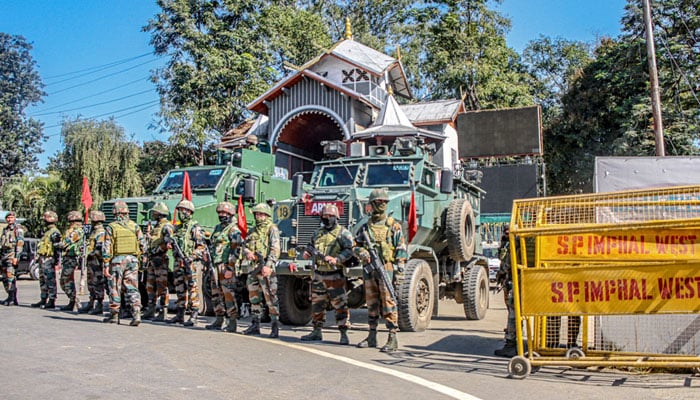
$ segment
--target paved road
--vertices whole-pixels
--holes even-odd
[[[700,377],[689,374],[653,374],[546,367],[524,380],[508,379],[506,359],[492,356],[493,350],[501,346],[502,330],[506,316],[501,294],[492,297],[492,307],[483,321],[465,321],[461,307],[453,302],[441,302],[441,316],[433,321],[429,331],[418,333],[399,333],[400,351],[386,355],[376,350],[334,345],[339,333],[329,325],[324,331],[325,343],[301,343],[298,337],[309,332],[311,327],[283,327],[280,340],[206,331],[202,326],[212,318],[201,318],[197,328],[186,328],[146,322],[137,328],[103,324],[100,318],[58,311],[31,309],[28,304],[38,299],[38,282],[23,279],[18,282],[21,307],[0,307],[0,332],[5,373],[0,384],[0,399],[156,399],[225,398],[306,399],[310,398],[359,399],[375,396],[384,399],[583,399],[700,399]],[[361,341],[366,333],[366,312],[359,310],[352,314],[353,328],[349,334],[352,344]],[[59,305],[67,302],[65,295],[59,293]],[[380,344],[386,340],[386,332],[379,332]],[[241,320],[240,326],[246,328],[248,320]],[[265,323],[263,333],[269,332]]]

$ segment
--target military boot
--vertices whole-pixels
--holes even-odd
[[[45,298],[41,298],[39,302],[30,304],[30,307],[35,308],[44,308],[45,304],[46,306],[47,299]]]
[[[155,322],[164,322],[165,320],[165,309],[163,308],[159,308],[157,316],[152,320]]]
[[[154,318],[155,314],[156,308],[155,304],[150,304],[152,305],[147,306],[143,313],[144,314],[140,317],[144,320],[149,320]]]
[[[95,300],[91,298],[88,303],[84,306],[79,308],[78,311],[79,314],[89,313],[93,310],[94,306]]]
[[[59,307],[60,311],[72,311],[74,310],[76,305],[76,301],[73,299],[71,299],[67,305]]]
[[[243,332],[244,335],[250,335],[255,334],[259,335],[260,333],[260,324],[259,319],[257,316],[252,319],[251,323],[248,328],[244,331]]]
[[[377,347],[377,332],[376,328],[374,329],[370,329],[369,332],[368,336],[362,341],[357,344],[358,349],[359,348],[366,348],[370,347],[375,348]]]
[[[140,325],[141,321],[141,315],[140,310],[135,309],[133,313],[133,316],[132,320],[129,325],[135,327]]]
[[[46,302],[44,306],[43,306],[40,308],[52,310],[56,308],[55,301],[55,299],[49,299],[48,302]]]
[[[7,306],[9,306],[12,301],[12,289],[8,288],[7,291],[7,298],[3,300],[0,304]]]
[[[322,339],[322,331],[321,327],[315,325],[312,331],[312,332],[307,335],[305,335],[301,337],[301,341],[321,341]]]
[[[398,343],[397,336],[395,332],[390,332],[386,344],[379,350],[382,352],[393,352],[397,350],[398,348]]]
[[[494,355],[502,357],[506,357],[509,358],[513,357],[518,354],[517,353],[517,348],[515,340],[506,340],[504,347],[500,349],[498,349],[494,351]]]
[[[347,335],[348,328],[346,327],[340,327],[339,329],[340,333],[340,337],[339,342],[340,345],[349,345],[349,339]]]
[[[93,308],[87,313],[90,315],[98,315],[103,313],[103,301],[101,300],[97,300]]]
[[[13,290],[13,305],[19,305],[17,298],[17,290],[15,287]]]
[[[235,333],[237,329],[237,325],[236,318],[229,318],[228,323],[223,329],[223,331],[230,333]]]
[[[10,306],[17,305],[16,296],[16,289],[9,289],[8,292],[8,296],[6,300],[1,303],[6,306]]]
[[[271,331],[269,335],[267,336],[270,338],[278,338],[279,336],[279,321],[276,319],[271,322]]]
[[[185,309],[183,308],[178,308],[176,314],[176,316],[172,318],[165,321],[165,322],[169,324],[180,323],[184,323],[184,317]]]
[[[217,315],[215,321],[210,324],[206,325],[205,324],[205,329],[210,330],[218,330],[222,328],[224,321],[224,317],[222,316]]]
[[[104,318],[103,321],[105,323],[117,323],[118,321],[118,312],[115,312],[110,310],[110,312],[109,316]]]
[[[198,311],[194,310],[196,311],[192,311],[189,318],[183,325],[186,327],[190,327],[195,326],[195,325],[197,321],[198,313]]]

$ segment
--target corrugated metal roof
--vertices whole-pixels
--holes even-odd
[[[398,60],[388,55],[382,53],[353,40],[342,40],[331,50],[331,54],[357,65],[364,67],[376,75],[381,75],[390,66]]]
[[[459,111],[463,101],[456,99],[444,100],[400,105],[401,109],[414,125],[428,122],[449,122],[454,121]]]

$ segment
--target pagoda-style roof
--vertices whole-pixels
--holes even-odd
[[[451,123],[455,121],[459,113],[465,111],[462,100],[457,99],[443,100],[400,105],[401,109],[412,123],[417,126]]]

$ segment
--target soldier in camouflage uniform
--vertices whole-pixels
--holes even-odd
[[[256,224],[245,240],[244,257],[248,262],[244,272],[248,272],[247,285],[251,307],[252,318],[251,325],[243,332],[245,335],[260,334],[260,317],[262,313],[262,305],[263,297],[269,308],[271,320],[271,329],[270,338],[277,338],[279,334],[277,286],[277,278],[275,272],[275,265],[280,255],[280,233],[278,228],[272,221],[272,210],[268,204],[260,203],[251,209],[255,217]]]
[[[314,260],[315,265],[312,286],[312,315],[313,331],[309,334],[301,337],[301,341],[313,341],[322,340],[322,329],[325,323],[325,311],[330,303],[335,310],[335,318],[340,334],[340,345],[349,345],[349,339],[347,335],[349,315],[346,286],[347,282],[343,269],[343,264],[353,257],[354,239],[351,232],[337,223],[339,212],[337,206],[330,204],[323,207],[321,214],[322,226],[315,232],[310,243],[323,257],[317,256]],[[306,250],[303,255],[305,260],[314,257]]]
[[[20,225],[16,223],[16,217],[14,212],[9,212],[5,217],[7,225],[3,230],[0,239],[0,278],[3,282],[4,288],[9,296],[1,303],[7,306],[18,305],[15,271],[21,252],[22,254],[24,243],[24,234],[23,229]]]
[[[138,326],[141,321],[140,311],[141,307],[141,300],[138,285],[139,256],[143,253],[144,243],[144,236],[139,226],[133,221],[129,219],[127,203],[121,201],[116,201],[112,209],[116,220],[108,225],[105,230],[105,238],[103,250],[104,274],[107,279],[110,296],[110,315],[102,321],[110,324],[117,322],[120,309],[122,289],[124,290],[128,303],[131,307],[133,317],[130,326]]]
[[[382,189],[375,189],[370,193],[369,202],[372,208],[371,218],[359,232],[366,227],[369,236],[373,243],[365,243],[360,234],[357,238],[357,246],[355,253],[362,263],[366,264],[370,262],[370,256],[367,247],[373,245],[383,263],[389,279],[397,280],[401,278],[407,256],[407,248],[400,223],[396,222],[393,218],[386,215],[386,210],[389,199],[387,192]],[[398,318],[397,305],[380,277],[374,272],[368,274],[363,269],[363,276],[366,302],[368,310],[369,334],[367,338],[360,342],[357,346],[363,348],[377,346],[377,329],[380,312],[386,321],[386,326],[389,331],[387,343],[381,348],[381,352],[392,352],[397,350],[398,346],[397,334],[398,326]],[[393,263],[397,263],[396,270]]]
[[[165,315],[169,301],[168,286],[168,272],[169,266],[168,247],[165,240],[166,237],[173,237],[175,228],[168,220],[169,210],[166,204],[162,202],[157,202],[150,211],[152,218],[158,222],[148,234],[148,262],[146,270],[146,288],[148,295],[148,304],[143,316],[144,319],[153,319],[160,322],[165,321]]]
[[[213,323],[205,326],[206,329],[221,329],[224,322],[224,316],[228,316],[228,323],[222,330],[233,333],[237,328],[238,309],[235,297],[235,291],[237,283],[236,272],[236,265],[242,242],[241,234],[234,221],[235,209],[232,203],[222,202],[216,207],[220,223],[216,226],[212,235],[210,253],[214,269],[213,273],[217,277],[210,280],[211,286],[212,302],[215,308],[216,319]]]
[[[61,263],[61,249],[62,237],[60,232],[55,225],[58,219],[57,214],[53,211],[46,211],[43,215],[45,230],[43,235],[38,244],[37,251],[39,266],[39,275],[40,289],[41,293],[39,302],[31,304],[31,307],[37,307],[49,309],[55,309],[55,301],[57,294],[56,269]]]
[[[183,254],[175,250],[176,263],[174,270],[174,282],[177,295],[177,315],[165,322],[170,323],[181,323],[185,326],[194,326],[198,317],[199,306],[197,274],[202,268],[206,244],[203,230],[192,217],[195,210],[193,203],[188,200],[181,200],[176,207],[177,214],[181,223],[175,228],[174,237],[175,243],[170,242],[172,247],[179,247]],[[187,305],[191,312],[189,319],[185,323],[184,316]]]
[[[90,299],[88,303],[83,307],[79,309],[79,313],[88,313],[91,315],[101,314],[103,310],[103,303],[105,291],[105,277],[103,271],[103,252],[105,237],[105,230],[103,223],[105,220],[104,212],[95,210],[90,212],[89,217],[92,224],[92,228],[87,243],[87,258],[86,262],[87,272],[87,282]]]
[[[78,303],[75,282],[74,273],[81,263],[82,249],[84,245],[84,231],[82,225],[82,217],[79,211],[70,211],[66,217],[70,224],[64,235],[64,239],[62,243],[62,269],[60,277],[60,286],[69,299],[68,304],[59,308],[63,311],[73,311]]]

